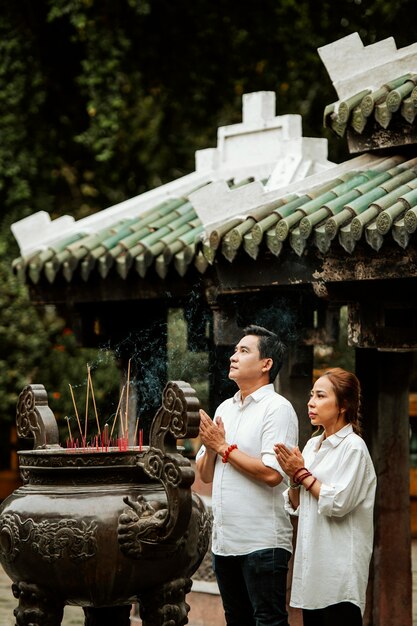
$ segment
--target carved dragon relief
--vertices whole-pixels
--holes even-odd
[[[68,518],[53,522],[46,520],[37,522],[31,518],[24,520],[16,513],[7,513],[0,518],[0,550],[6,562],[12,563],[19,554],[23,544],[28,543],[33,551],[39,554],[41,559],[50,562],[54,562],[65,556],[70,559],[80,561],[93,557],[96,553],[97,547],[96,536],[97,524],[93,521],[89,523]]]
[[[194,472],[188,459],[178,452],[176,443],[178,438],[197,437],[199,425],[199,402],[193,389],[183,381],[170,381],[166,386],[162,395],[162,405],[155,415],[150,431],[149,448],[144,455],[138,458],[138,463],[150,477],[161,481],[167,496],[167,507],[156,502],[150,503],[141,495],[134,501],[128,497],[123,498],[128,507],[119,518],[118,534],[120,547],[125,555],[137,559],[146,547],[158,544],[163,548],[173,550],[178,548],[188,529],[192,512],[192,495],[190,487],[194,479]]]

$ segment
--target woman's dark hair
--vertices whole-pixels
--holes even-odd
[[[255,325],[249,325],[243,329],[244,336],[253,335],[258,337],[258,346],[261,359],[266,358],[271,358],[273,362],[271,369],[269,371],[269,379],[270,383],[273,383],[281,368],[286,350],[286,346],[280,340],[276,334],[261,326]]]
[[[361,387],[358,378],[352,373],[341,368],[333,368],[326,371],[323,375],[329,378],[335,393],[339,408],[346,408],[345,418],[347,422],[352,424],[353,430],[360,436],[362,433],[360,421],[361,395]]]

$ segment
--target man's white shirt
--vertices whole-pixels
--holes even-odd
[[[275,391],[272,383],[263,386],[248,396],[241,402],[240,391],[219,405],[214,417],[222,417],[228,444],[236,444],[239,450],[251,456],[262,460],[265,465],[274,469],[283,476],[283,481],[275,487],[271,487],[240,472],[229,463],[222,463],[220,456],[216,457],[212,493],[213,529],[212,549],[215,554],[225,556],[248,554],[256,550],[279,547],[292,552],[292,540],[293,530],[289,516],[284,507],[283,493],[287,487],[287,477],[280,468],[273,449],[274,444],[283,443],[290,448],[297,446],[298,436],[298,420],[291,403]],[[205,449],[203,445],[197,455],[197,460],[204,454]]]

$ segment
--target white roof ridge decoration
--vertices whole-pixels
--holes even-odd
[[[304,176],[335,165],[328,160],[327,139],[302,137],[302,121],[300,115],[275,115],[276,101],[275,92],[262,91],[242,95],[243,106],[242,123],[217,128],[217,147],[197,151],[195,155],[195,171],[187,175],[76,221],[71,216],[63,216],[59,223],[42,210],[12,225],[12,230],[20,249],[21,256],[27,257],[77,233],[90,234],[111,226],[121,220],[138,217],[145,211],[168,199],[180,196],[187,196],[201,186],[214,181],[224,181],[232,179],[237,183],[247,178],[268,180],[267,190],[280,187]],[[238,196],[243,204],[239,204],[239,212],[253,202],[251,185],[244,185],[245,192],[239,192]],[[215,205],[213,201],[203,213],[196,210],[203,224],[213,221]],[[257,193],[263,192],[262,183],[256,183]],[[223,212],[223,220],[231,217]],[[246,192],[249,198],[243,200]]]
[[[332,81],[339,100],[344,100],[368,88],[375,91],[385,83],[408,73],[417,73],[417,43],[398,49],[393,36],[367,46],[363,44],[360,35],[356,32],[318,49],[318,53]]]

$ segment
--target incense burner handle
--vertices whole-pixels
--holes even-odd
[[[123,551],[133,557],[137,557],[146,545],[165,544],[175,549],[177,542],[184,537],[188,529],[192,511],[192,497],[191,486],[194,480],[194,471],[189,460],[177,451],[177,438],[195,438],[199,430],[199,402],[194,389],[189,384],[182,381],[169,381],[162,394],[162,404],[155,416],[150,430],[149,449],[138,459],[138,463],[147,475],[161,482],[167,495],[167,508],[155,508],[141,496],[136,503],[125,497],[125,501],[130,507],[120,519],[119,530],[119,541],[124,534]],[[130,543],[127,537],[130,533],[126,532],[129,526],[134,533],[135,541]]]
[[[59,447],[59,433],[57,423],[55,417],[48,404],[48,397],[45,387],[41,384],[32,384],[25,387],[20,394],[17,403],[16,417],[17,433],[19,437],[29,437],[31,433],[34,438],[34,449],[39,449]]]

